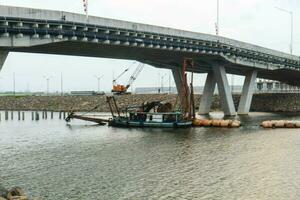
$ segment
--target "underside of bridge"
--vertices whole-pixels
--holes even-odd
[[[241,67],[230,62],[221,56],[211,55],[201,55],[201,56],[191,53],[186,53],[163,50],[152,49],[150,48],[126,47],[111,45],[102,45],[86,43],[82,43],[66,41],[67,42],[62,42],[31,46],[32,47],[4,48],[0,51],[0,64],[3,64],[7,56],[9,51],[16,52],[42,53],[47,54],[69,55],[108,58],[134,60],[160,68],[167,68],[173,71],[173,74],[177,89],[180,91],[182,86],[183,75],[181,72],[184,59],[189,58],[194,61],[194,67],[188,67],[188,71],[196,73],[208,73],[203,96],[201,102],[199,112],[201,114],[208,114],[210,110],[212,97],[215,89],[215,86],[218,85],[219,92],[221,101],[221,105],[225,115],[235,115],[236,113],[230,89],[226,75],[228,73],[242,75],[246,76],[243,92],[239,107],[238,114],[247,114],[249,113],[255,82],[258,72],[250,67]]]
[[[135,60],[161,68],[170,68],[182,66],[183,60],[185,58],[192,58],[195,63],[195,68],[187,70],[197,73],[207,73],[213,71],[213,66],[224,66],[228,74],[245,75],[250,71],[257,70],[257,77],[266,79],[275,80],[287,83],[291,85],[300,86],[300,71],[296,71],[292,69],[282,68],[271,69],[265,68],[258,68],[254,66],[247,66],[232,62],[224,57],[219,55],[201,54],[202,55],[188,52],[172,51],[160,49],[150,48],[129,47],[125,46],[99,44],[66,41],[26,47],[1,48],[2,52],[0,55],[2,55],[1,60],[5,59],[8,51],[20,52],[39,53],[51,54],[68,55],[94,57],[98,57],[120,59]]]

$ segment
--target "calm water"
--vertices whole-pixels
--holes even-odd
[[[32,196],[40,196],[50,200],[71,199],[103,199],[107,200],[122,199],[255,199],[300,199],[300,130],[264,130],[257,125],[264,119],[286,118],[291,119],[300,119],[300,116],[281,116],[274,114],[255,113],[243,119],[244,127],[239,129],[195,128],[187,130],[159,129],[122,129],[96,126],[86,123],[75,121],[68,125],[56,115],[54,120],[41,120],[37,122],[31,122],[31,113],[26,113],[26,121],[3,121],[3,111],[0,126],[0,146],[1,150],[0,175],[0,183],[7,187],[21,186]]]

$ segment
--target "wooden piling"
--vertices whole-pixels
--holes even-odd
[[[35,120],[38,121],[39,119],[39,113],[37,111],[35,114]]]
[[[5,120],[7,121],[9,117],[8,116],[8,111],[5,111]]]

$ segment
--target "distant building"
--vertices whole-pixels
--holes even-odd
[[[106,93],[102,92],[88,91],[71,91],[70,95],[75,96],[92,96],[99,95],[103,95]]]

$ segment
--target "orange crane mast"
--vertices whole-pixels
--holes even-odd
[[[113,80],[113,87],[112,92],[116,94],[123,94],[127,93],[128,90],[132,84],[136,79],[143,69],[144,68],[144,64],[143,63],[139,63],[139,64],[132,75],[131,75],[129,80],[127,84],[128,85],[124,85],[118,84],[115,82],[122,76],[130,69],[128,68],[121,73],[117,78]]]

